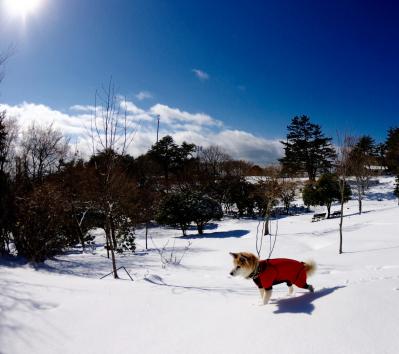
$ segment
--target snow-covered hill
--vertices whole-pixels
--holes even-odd
[[[200,238],[193,229],[184,240],[178,230],[155,228],[151,229],[150,251],[144,251],[143,234],[139,231],[138,254],[118,257],[118,266],[125,266],[136,281],[132,282],[122,273],[124,280],[98,279],[110,270],[110,264],[100,246],[94,253],[82,254],[77,250],[56,258],[35,269],[31,266],[1,261],[0,266],[0,354],[109,353],[291,353],[379,353],[398,353],[399,342],[399,208],[392,194],[393,178],[383,178],[368,191],[362,216],[357,214],[357,204],[355,200],[346,205],[344,223],[344,254],[338,255],[338,218],[311,223],[312,213],[282,218],[278,220],[278,234],[273,257],[288,257],[300,260],[313,259],[318,263],[318,272],[309,280],[316,290],[314,294],[298,289],[294,297],[286,297],[286,285],[275,286],[271,304],[259,307],[258,290],[251,281],[230,277],[229,272],[233,266],[228,251],[255,251],[255,239],[258,222],[254,220],[227,219],[211,225]],[[176,255],[180,255],[190,241],[191,245],[179,266],[170,265],[163,267],[155,246],[162,247],[168,239],[168,250],[175,244]],[[269,253],[269,242],[266,237],[263,251],[264,257]],[[274,220],[272,230],[274,234],[277,225]]]

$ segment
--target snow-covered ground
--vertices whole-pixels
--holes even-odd
[[[399,349],[399,208],[392,194],[393,178],[384,178],[368,191],[362,216],[357,214],[357,201],[351,201],[345,206],[344,231],[344,254],[338,255],[338,218],[311,223],[312,214],[296,215],[279,219],[277,239],[273,257],[288,257],[300,260],[313,259],[318,263],[318,271],[309,281],[317,289],[314,294],[298,289],[294,297],[286,297],[286,285],[275,285],[271,304],[258,306],[259,299],[258,290],[251,281],[228,276],[233,264],[228,251],[255,251],[255,238],[258,221],[245,219],[227,219],[211,225],[200,238],[193,229],[184,240],[178,230],[155,228],[150,230],[149,252],[144,251],[143,231],[139,231],[137,254],[118,257],[118,266],[124,266],[133,275],[134,282],[121,272],[122,280],[98,279],[110,270],[110,263],[100,246],[94,253],[70,252],[35,268],[17,263],[0,262],[0,354],[109,353],[303,353],[397,353]],[[163,268],[154,246],[162,247],[168,239],[170,248],[174,243],[178,256],[190,241],[190,247],[179,266],[169,265]],[[263,252],[264,257],[268,254],[269,242],[266,237]],[[273,222],[272,231],[276,231],[276,222]]]

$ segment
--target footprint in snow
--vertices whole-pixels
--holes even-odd
[[[58,304],[50,303],[41,303],[39,304],[34,304],[35,311],[36,310],[50,310],[59,307],[59,305]]]
[[[151,275],[148,275],[143,279],[151,283],[158,285],[165,285],[165,284],[162,278],[158,275],[154,274],[149,274]]]

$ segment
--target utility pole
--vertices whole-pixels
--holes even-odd
[[[157,118],[157,137],[156,141],[158,144],[159,136],[159,128],[160,120],[160,116],[158,113]]]

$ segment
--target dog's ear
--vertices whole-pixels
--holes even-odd
[[[233,258],[237,258],[238,256],[238,254],[236,253],[231,252],[229,253]]]
[[[247,257],[243,255],[241,255],[239,259],[240,259],[241,262],[243,262],[247,261]]]

